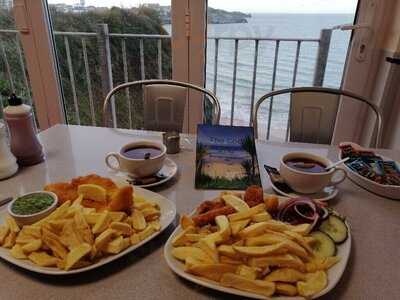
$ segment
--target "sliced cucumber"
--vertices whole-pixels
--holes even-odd
[[[319,257],[330,257],[335,255],[336,253],[336,246],[333,240],[326,234],[320,231],[315,231],[311,233],[311,235],[315,240],[315,241],[312,246],[312,249],[315,255]]]
[[[344,242],[347,238],[348,234],[348,230],[346,225],[342,219],[337,216],[333,215],[330,215],[327,220],[323,221],[320,225],[319,230],[325,233],[336,243],[340,243]]]

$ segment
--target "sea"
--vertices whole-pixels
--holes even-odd
[[[354,14],[260,14],[254,13],[247,23],[229,24],[207,24],[207,37],[226,37],[299,38],[319,38],[321,29],[329,29],[336,25],[352,23],[354,19]],[[251,96],[255,47],[255,41],[240,41],[238,47],[238,53],[235,96],[234,103],[233,125],[248,125],[250,120],[251,106]],[[230,124],[231,118],[234,54],[234,41],[220,40],[219,44],[217,82],[216,94],[221,103],[221,124]],[[333,31],[324,82],[323,86],[338,88],[341,84],[351,32],[336,30]],[[272,90],[273,72],[275,45],[275,41],[260,41],[258,56],[258,63],[256,76],[255,101],[264,94]],[[278,56],[274,90],[292,87],[297,42],[280,42]],[[318,47],[316,42],[302,42],[300,52],[295,86],[312,86]],[[288,120],[289,102],[288,97],[274,97],[271,120],[271,138],[281,140],[285,138]],[[215,40],[209,38],[207,42],[206,77],[206,87],[212,91],[214,86],[214,64]],[[262,132],[266,132],[269,109],[269,104],[265,103],[260,108],[260,127]],[[166,30],[170,32],[170,26],[166,26]]]

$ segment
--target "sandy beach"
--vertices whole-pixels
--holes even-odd
[[[229,180],[238,179],[240,179],[246,176],[246,174],[245,170],[241,164],[239,163],[235,163],[231,164],[220,162],[211,162],[207,163],[203,166],[202,173],[209,176],[214,179],[219,177],[220,178],[225,178]]]

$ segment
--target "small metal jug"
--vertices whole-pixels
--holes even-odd
[[[178,132],[173,131],[171,132],[167,132],[163,133],[163,144],[166,146],[167,150],[167,154],[175,154],[180,152],[180,136]]]

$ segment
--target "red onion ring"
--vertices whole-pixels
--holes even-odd
[[[316,209],[314,205],[314,207],[309,203],[308,203],[305,205],[312,209],[312,215],[310,216],[305,214],[300,211],[300,207],[304,205],[305,203],[297,203],[292,207],[294,207],[294,211],[299,215],[304,218],[313,221],[315,219]]]
[[[303,197],[301,198],[293,198],[289,200],[285,203],[279,207],[279,210],[277,216],[278,220],[292,224],[310,223],[313,228],[321,217],[318,211],[320,211],[325,215],[326,210],[325,208],[326,204],[322,202]],[[306,214],[301,211],[300,207],[308,207],[311,211],[311,215]]]

